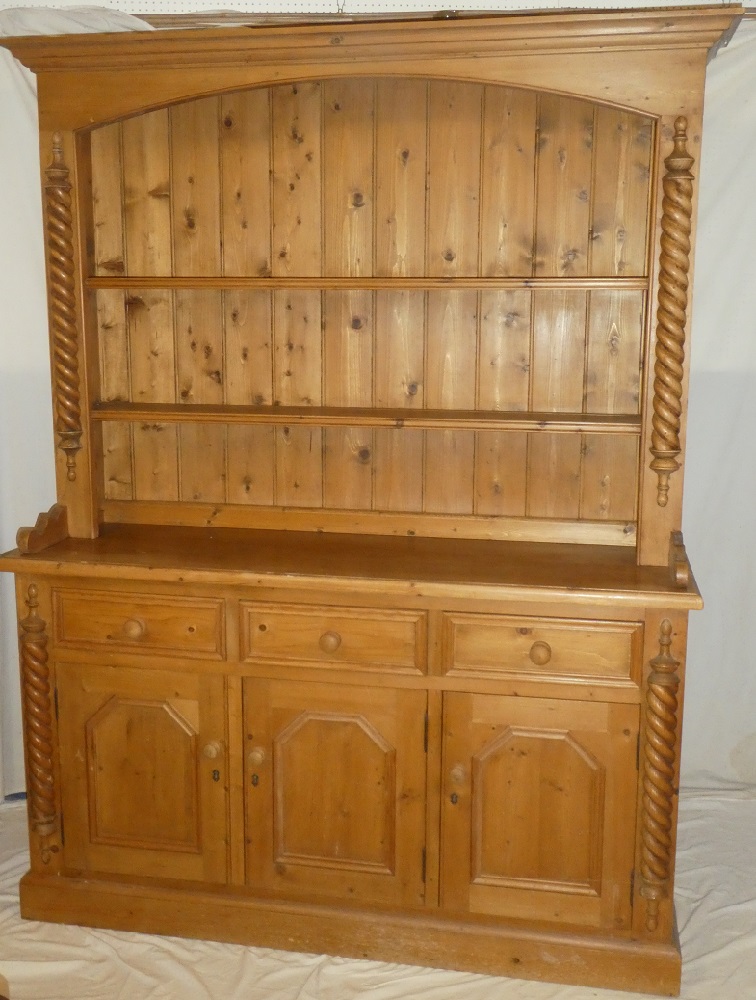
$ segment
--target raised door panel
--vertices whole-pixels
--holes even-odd
[[[65,663],[58,669],[58,691],[63,807],[66,828],[65,861],[67,868],[122,874],[222,882],[226,881],[227,825],[227,776],[223,679],[194,674],[78,665]]]
[[[442,904],[445,908],[481,914],[619,929],[630,927],[637,777],[638,707],[634,706],[453,693],[446,696],[444,714],[444,776],[442,782]]]
[[[423,862],[426,772],[424,748],[425,692],[250,679],[244,685],[247,883],[251,888],[301,897],[329,897],[351,902],[417,906],[424,901]]]

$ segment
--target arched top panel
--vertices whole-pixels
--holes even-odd
[[[343,24],[315,24],[13,39],[6,43],[19,59],[39,74],[42,130],[77,129],[183,99],[283,81],[351,76],[356,66],[366,75],[461,79],[561,92],[645,111],[655,116],[697,113],[706,54],[742,9],[734,5],[658,11],[577,12],[465,17],[439,21],[348,22]]]
[[[473,278],[640,277],[647,273],[647,226],[655,129],[649,117],[588,101],[518,88],[440,80],[347,78],[262,87],[180,103],[91,130],[96,276]]]

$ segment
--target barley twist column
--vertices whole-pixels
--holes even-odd
[[[27,758],[29,781],[28,797],[31,828],[42,839],[42,860],[48,864],[52,853],[58,850],[56,830],[57,824],[56,795],[53,764],[52,706],[48,662],[46,624],[38,615],[38,587],[33,584],[29,586],[26,602],[29,613],[20,623],[20,644]]]
[[[663,507],[667,505],[670,477],[679,467],[680,443],[679,439],[684,355],[685,329],[688,300],[693,177],[690,171],[694,160],[687,152],[687,118],[677,117],[674,127],[673,151],[665,160],[666,172],[663,179],[662,227],[656,338],[651,452],[653,456],[650,468],[658,474],[657,503]]]
[[[62,137],[56,132],[53,137],[53,159],[46,171],[45,197],[46,219],[46,244],[48,264],[55,392],[56,426],[60,447],[66,455],[67,476],[70,481],[76,480],[76,454],[81,447],[80,440],[82,434],[80,404],[79,371],[77,355],[78,339],[74,282],[73,237],[69,172],[63,161]]]
[[[647,683],[642,808],[641,895],[646,901],[646,928],[650,931],[656,930],[658,923],[659,901],[668,897],[671,874],[671,841],[673,806],[675,794],[676,731],[677,725],[679,676],[677,670],[680,664],[671,654],[672,625],[667,618],[661,624],[659,641],[660,653],[650,662],[651,670]]]

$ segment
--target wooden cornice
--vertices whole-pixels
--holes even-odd
[[[23,37],[0,40],[21,62],[37,73],[41,132],[76,131],[198,97],[256,87],[328,78],[391,76],[452,79],[527,88],[573,96],[672,120],[683,113],[692,124],[701,116],[700,97],[707,53],[743,13],[739,5],[664,10],[571,12],[422,19],[260,24],[192,29]]]
[[[476,58],[498,52],[537,54],[620,50],[640,44],[647,49],[710,48],[744,11],[739,4],[708,7],[598,12],[581,11],[519,15],[476,16],[447,19],[349,20],[342,23],[269,24],[185,30],[17,37],[0,40],[25,65],[36,73],[64,70],[172,69],[207,66],[242,66],[315,62],[329,64],[406,60],[410,62],[438,57],[440,45],[445,58]]]

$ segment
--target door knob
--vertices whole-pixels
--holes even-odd
[[[203,754],[206,759],[214,760],[220,756],[223,748],[221,742],[217,740],[214,740],[207,743],[203,748]]]

